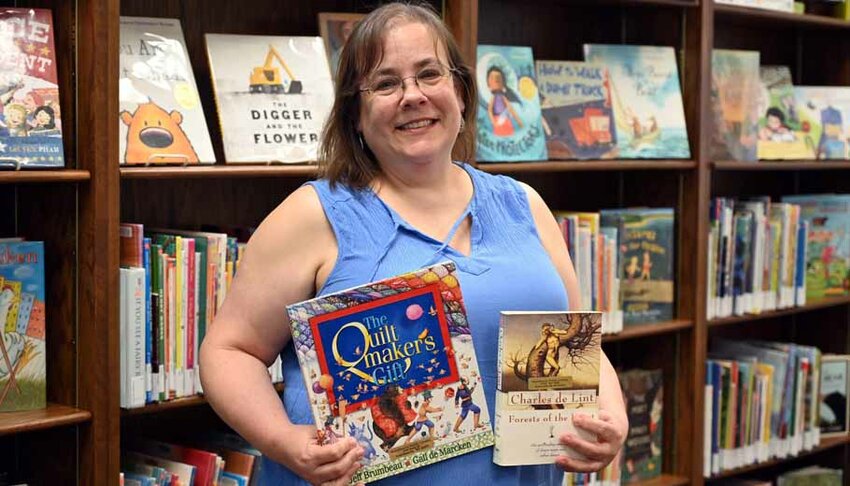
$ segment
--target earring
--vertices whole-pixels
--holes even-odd
[[[462,133],[465,129],[465,119],[463,118],[461,118],[460,122],[460,126],[459,133]]]

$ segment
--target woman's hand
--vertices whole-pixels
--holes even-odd
[[[604,468],[616,457],[627,435],[628,424],[619,422],[614,416],[604,410],[600,410],[598,419],[585,414],[577,413],[573,415],[573,423],[577,428],[596,436],[596,441],[587,440],[573,434],[567,433],[561,435],[560,442],[564,445],[569,447],[585,457],[585,459],[579,459],[566,456],[559,456],[556,460],[556,464],[562,469],[568,472],[595,472]]]
[[[281,440],[282,456],[271,458],[282,463],[299,476],[315,486],[347,486],[355,473],[361,466],[360,461],[365,453],[354,438],[343,438],[332,444],[319,445],[316,437],[316,427],[304,425],[292,425],[285,439]]]

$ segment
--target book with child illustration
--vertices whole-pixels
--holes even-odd
[[[352,482],[377,480],[492,445],[493,435],[464,304],[454,264],[448,262],[288,306],[293,342],[305,382],[314,420],[317,425],[320,443],[331,443],[343,437],[354,437],[364,449],[363,466],[355,475]]]

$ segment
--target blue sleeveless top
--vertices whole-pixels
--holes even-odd
[[[456,263],[491,421],[495,408],[499,312],[505,310],[568,311],[568,299],[564,285],[538,235],[525,191],[517,182],[507,177],[488,174],[463,164],[474,185],[473,198],[455,226],[471,215],[471,251],[469,257],[448,246],[454,232],[443,242],[426,235],[411,226],[369,189],[357,191],[338,184],[333,191],[326,180],[310,182],[317,193],[338,242],[338,256],[335,266],[318,295],[324,295],[414,270],[449,259]],[[486,448],[368,484],[387,486],[428,484],[436,480],[453,486],[474,485],[515,486],[560,486],[563,475],[555,466],[500,467],[492,463],[492,448]],[[313,424],[304,382],[293,346],[290,342],[282,354],[285,384],[282,399],[288,417],[294,424]],[[286,468],[264,457],[259,485],[309,485]]]

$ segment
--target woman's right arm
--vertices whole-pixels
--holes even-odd
[[[247,245],[246,252],[224,302],[203,341],[200,353],[202,385],[207,399],[222,419],[271,459],[284,464],[305,479],[315,484],[333,480],[345,484],[358,466],[362,451],[352,439],[331,445],[320,446],[315,443],[315,427],[292,425],[270,380],[267,369],[291,338],[285,305],[310,298],[315,292],[317,276],[336,260],[336,241],[314,189],[305,185],[294,192],[264,220]]]

